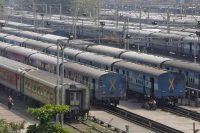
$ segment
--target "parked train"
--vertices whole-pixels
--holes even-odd
[[[148,54],[135,52],[117,48],[100,45],[90,42],[78,40],[71,40],[69,46],[73,48],[86,51],[105,55],[115,57],[113,58],[118,58],[137,63],[142,64],[149,65],[155,67],[166,69],[184,74],[184,76],[186,80],[186,86],[189,88],[200,90],[200,69],[199,64],[197,64],[189,62],[185,62],[178,60],[173,60],[175,59],[161,57]],[[16,33],[11,32],[16,30],[11,28],[7,28],[7,30],[6,27],[2,30],[8,33],[12,33],[10,34],[18,35],[24,37],[33,38],[37,40],[41,40],[42,41],[52,43],[50,44],[40,42],[41,44],[31,42],[34,44],[32,47],[30,42],[26,47],[39,50],[45,52],[47,52],[48,46],[51,50],[51,47],[53,47],[53,43],[57,42],[57,39],[61,38],[62,39],[67,39],[67,38],[54,35],[42,35],[38,33],[34,33],[26,31],[20,31]],[[55,49],[55,45],[54,48],[54,53],[51,54],[56,54]],[[70,58],[74,60],[74,58],[70,56],[67,57]],[[24,42],[20,42],[26,44],[25,39],[24,38]],[[67,54],[71,53],[69,50]],[[75,54],[71,56],[75,56],[77,54]],[[17,42],[16,38],[14,41],[16,41]]]
[[[65,57],[86,64],[116,72],[123,76],[125,80],[124,81],[118,80],[110,80],[106,79],[101,81],[109,82],[111,86],[109,87],[110,91],[117,90],[113,88],[115,88],[117,84],[121,84],[125,84],[127,88],[131,90],[143,94],[141,95],[146,95],[153,96],[158,99],[162,99],[166,100],[170,97],[176,99],[179,97],[184,96],[185,90],[185,86],[184,77],[180,74],[172,72],[169,72],[162,70],[133,63],[124,61],[120,59],[115,59],[111,57],[104,56],[98,55],[92,53],[86,52],[70,49],[65,49]],[[48,56],[46,57],[37,51],[30,50],[26,50],[23,48],[16,46],[12,46],[6,47],[5,44],[1,44],[2,46],[1,50],[5,52],[4,56],[9,58],[13,58],[22,62],[28,62],[33,65],[39,62],[42,64],[37,65],[37,67],[45,69],[49,71],[54,72],[55,71],[56,61],[51,61],[56,58],[51,57],[52,59]],[[79,74],[82,72],[77,72],[74,74],[68,71],[72,69],[77,71],[81,70],[85,72],[87,70],[83,66],[79,66],[79,68],[74,66],[69,68],[65,64],[65,75],[67,75],[71,78],[76,79],[75,75]],[[52,46],[53,47],[48,47],[45,51],[50,54],[57,54],[56,46]],[[29,47],[27,42],[29,41],[21,43],[14,41],[17,37],[11,37],[10,42],[14,42],[19,45]],[[84,83],[90,81],[87,77],[83,77]],[[90,70],[88,70],[86,74],[91,73],[94,75],[95,73]],[[41,46],[45,47],[45,44],[41,42]],[[32,60],[34,57],[35,63]],[[41,59],[43,61],[37,61]],[[93,79],[91,82],[94,83]],[[46,45],[50,46],[51,45],[47,44]],[[104,93],[106,92],[102,92],[100,94]],[[122,90],[120,93],[121,94]]]
[[[126,44],[130,49],[134,49],[138,50],[138,46],[141,51],[149,52],[156,51],[157,53],[166,54],[172,56],[182,57],[192,59],[193,59],[195,55],[198,61],[200,57],[200,46],[198,42],[198,37],[196,37],[196,29],[187,29],[182,28],[178,29],[172,29],[172,30],[169,35],[166,30],[153,29],[149,29],[149,27],[145,28],[141,30],[136,30],[139,28],[132,27],[130,24],[128,32],[126,27],[120,25],[117,29],[114,24],[108,24],[106,25],[107,20],[103,20],[105,21],[105,26],[101,27],[101,29],[94,23],[85,20],[83,25],[80,20],[76,23],[77,25],[77,36],[81,36],[93,38],[99,38],[100,35],[100,41],[107,41],[114,42],[114,44],[112,44],[118,47],[124,47]],[[63,20],[53,20],[52,18],[51,23],[53,25],[58,25],[63,28],[65,28],[65,29],[64,33],[59,32],[61,36],[62,35],[70,34],[73,31],[72,26],[73,23],[71,21],[67,22]],[[33,24],[32,16],[31,18],[30,16],[25,18],[30,20],[26,23]],[[130,35],[130,39],[126,39],[127,34]],[[38,20],[39,22],[43,20]],[[129,46],[127,43],[129,42]]]
[[[140,11],[118,11],[119,13],[118,21],[123,21],[129,19],[130,22],[135,22],[139,23],[140,22],[143,24],[151,24],[154,26],[163,25],[167,25],[167,10],[166,13],[160,13],[162,12],[157,13],[149,12],[147,13],[148,10],[146,9],[142,9],[141,12],[141,18],[139,17],[140,15]],[[169,21],[169,25],[174,28],[176,27],[178,28],[182,27],[193,28],[196,26],[198,21],[197,22],[199,16],[195,15],[195,18],[194,15],[177,14],[173,14],[173,13],[169,11],[169,17],[170,17]],[[116,15],[116,11],[112,9],[101,9],[100,14],[100,20],[101,18],[103,19],[116,20],[116,17],[113,17]]]
[[[133,51],[129,51],[117,48],[110,47],[106,46],[98,45],[71,45],[69,46],[78,49],[95,53],[102,54],[114,57],[137,63],[143,64],[160,68],[166,69],[170,71],[178,72],[184,74],[186,81],[186,86],[190,88],[197,89],[199,90],[200,88],[200,65],[196,63],[186,62],[179,60],[175,60],[170,58],[166,58],[158,56],[151,55],[143,53],[138,53]]]
[[[90,99],[92,103],[99,103],[112,104],[117,105],[119,102],[119,100],[125,98],[126,94],[126,89],[123,81],[124,79],[118,74],[109,71],[101,70],[95,68],[91,68],[83,65],[67,61],[64,64],[64,76],[70,79],[83,84],[87,86],[89,88],[90,92]],[[0,55],[24,63],[29,64],[41,69],[54,73],[56,73],[57,65],[57,61],[56,57],[45,55],[38,51],[25,48],[17,46],[18,45],[10,45],[6,43],[1,43],[0,47],[1,53],[0,51]],[[60,63],[61,65],[61,60]]]
[[[34,67],[12,60],[0,56],[0,79],[1,89],[4,87],[5,90],[8,91],[8,89],[15,93],[16,93],[34,100],[40,103],[41,104],[57,104],[57,89],[61,89],[61,85],[57,86],[56,81],[57,76],[54,74],[40,70]],[[90,108],[89,99],[89,90],[83,85],[74,81],[64,78],[64,91],[63,89],[64,97],[64,104],[69,105],[70,105],[71,109],[71,112],[65,115],[66,120],[67,119],[74,119],[79,117],[77,116],[83,116],[88,112]],[[60,95],[59,97],[61,97],[61,92]]]

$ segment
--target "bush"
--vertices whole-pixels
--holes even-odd
[[[0,133],[11,133],[15,132],[16,133],[20,133],[20,130],[23,129],[24,129],[24,123],[26,122],[18,123],[13,123],[15,122],[8,123],[4,120],[0,120]]]
[[[27,130],[27,133],[72,133],[66,129],[62,128],[60,124],[58,123],[57,123],[53,125],[52,124],[42,125],[37,125],[37,124],[29,126]]]
[[[48,123],[50,122],[50,121],[56,114],[61,113],[65,113],[70,111],[70,107],[66,105],[53,105],[47,104],[49,105],[44,105],[43,107],[34,109],[35,108],[29,108],[28,111],[29,112],[35,117],[35,119],[39,121],[39,123],[38,124],[30,125],[27,129],[27,133],[71,133],[67,130],[63,129],[59,123],[53,124]]]

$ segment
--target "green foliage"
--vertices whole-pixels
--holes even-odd
[[[37,124],[29,126],[27,130],[27,133],[71,133],[71,132],[67,130],[62,128],[60,124],[57,123],[53,125],[51,124],[41,125],[37,125]]]
[[[26,122],[18,123],[13,123],[15,122],[8,123],[4,120],[0,120],[0,133],[20,133],[20,130],[23,129],[24,129],[24,123]]]
[[[39,124],[47,124],[53,117],[54,116],[59,113],[65,113],[70,111],[70,107],[66,105],[52,105],[48,104],[40,108],[28,108],[28,112],[32,114],[35,118],[37,120],[41,123]]]
[[[50,124],[49,122],[56,114],[61,113],[65,113],[70,111],[70,107],[66,105],[53,105],[47,104],[40,108],[29,108],[28,111],[29,112],[35,117],[35,119],[39,121],[39,124],[31,125],[28,127],[27,132],[28,133],[70,133],[70,132],[62,128],[60,124],[58,123],[54,124]]]

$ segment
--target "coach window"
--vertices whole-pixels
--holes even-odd
[[[71,91],[70,96],[71,101],[75,100],[74,99],[74,93],[72,92]]]
[[[123,74],[124,76],[125,74],[125,70],[122,70]]]
[[[119,69],[116,69],[116,72],[119,73]]]
[[[129,71],[127,71],[127,76],[129,76]]]
[[[68,74],[70,78],[71,76],[71,71],[68,71]]]

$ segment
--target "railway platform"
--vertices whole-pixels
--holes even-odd
[[[194,112],[200,113],[200,107],[187,106],[178,106],[192,111],[196,111]]]
[[[26,111],[27,107],[28,106],[24,104],[24,103],[17,99],[13,98],[14,100],[14,105],[12,109],[10,110],[8,109],[7,104],[7,98],[5,94],[1,91],[0,92],[0,119],[4,119],[7,122],[13,122],[18,123],[25,122],[24,129],[19,133],[26,133],[26,128],[30,125],[34,124],[35,123],[33,119],[31,119],[28,115],[27,117],[28,113]]]
[[[26,129],[29,125],[34,123],[34,122],[26,117],[15,110],[8,110],[7,106],[6,106],[0,102],[0,119],[2,119],[6,121],[7,122],[13,122],[18,123],[25,122],[25,129],[21,130],[21,133],[25,133],[26,131]]]
[[[160,109],[158,109],[154,111],[143,109],[141,107],[142,103],[140,103],[134,102],[130,100],[131,101],[120,101],[120,105],[117,107],[124,109],[128,111],[144,117],[160,123],[166,125],[170,127],[186,133],[193,133],[193,123],[195,123],[195,129],[200,129],[200,122],[192,120],[192,119],[187,118],[180,116],[167,112],[163,111]]]

